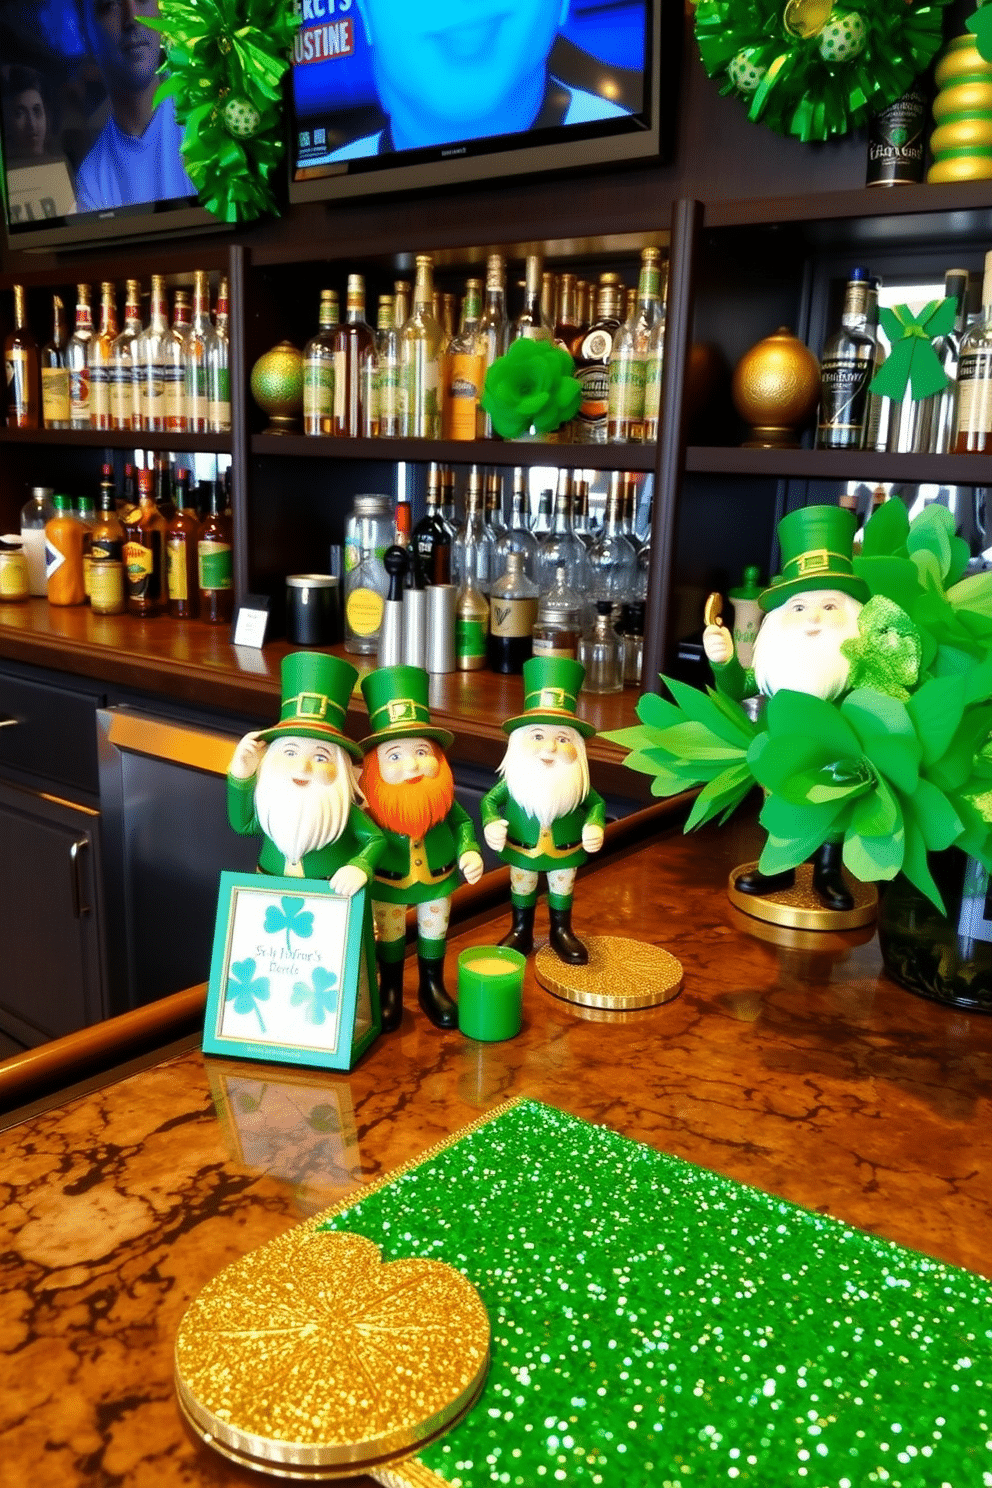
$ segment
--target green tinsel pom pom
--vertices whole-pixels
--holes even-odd
[[[696,35],[703,66],[725,94],[736,94],[746,104],[749,118],[782,134],[795,135],[806,143],[844,134],[899,97],[934,58],[942,42],[943,12],[949,0],[859,0],[853,4],[816,0],[752,0],[700,0],[696,8]]]
[[[247,221],[277,210],[270,180],[284,153],[281,82],[289,64],[291,45],[299,23],[291,0],[161,0],[158,19],[142,18],[142,23],[160,32],[166,49],[165,80],[156,92],[156,105],[167,97],[173,98],[177,120],[184,128],[182,159],[205,207],[225,222]]]

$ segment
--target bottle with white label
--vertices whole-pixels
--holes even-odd
[[[226,277],[220,278],[214,321],[214,337],[207,350],[208,409],[208,424],[210,432],[229,432],[231,427],[230,371],[229,360],[229,318],[228,281]]]
[[[22,508],[20,519],[20,529],[24,553],[28,568],[30,595],[43,598],[46,593],[45,529],[47,524],[55,515],[52,489],[47,487],[33,487],[29,501]]]
[[[70,390],[70,421],[72,429],[88,429],[92,427],[92,415],[89,361],[93,332],[89,284],[78,284],[77,289],[77,300],[74,332],[66,347],[66,364],[69,372]]]

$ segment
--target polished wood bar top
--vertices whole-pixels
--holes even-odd
[[[42,598],[20,603],[0,603],[0,657],[197,706],[228,711],[267,722],[279,716],[281,659],[292,649],[285,641],[270,641],[261,651],[230,644],[230,627],[161,617],[95,616],[87,606],[52,607]],[[455,733],[454,757],[489,765],[499,758],[506,741],[499,725],[523,709],[522,678],[478,671],[433,676],[431,686],[432,718]],[[581,695],[578,712],[601,733],[635,724],[637,689],[606,696]],[[357,739],[368,732],[367,712],[360,694],[353,697],[346,731]],[[594,737],[589,743],[590,760],[617,766],[624,752]],[[627,795],[646,797],[637,777],[627,774],[608,783],[610,789],[620,789],[625,778]],[[343,647],[330,648],[363,671],[375,668],[375,658],[350,655]]]
[[[684,990],[666,1007],[622,1015],[587,1012],[549,996],[527,972],[523,1032],[509,1043],[483,1045],[431,1028],[415,1004],[415,963],[408,962],[403,1027],[377,1042],[351,1076],[211,1059],[193,1049],[27,1119],[0,1135],[2,1293],[0,1297],[0,1479],[5,1488],[99,1484],[135,1488],[194,1488],[259,1481],[185,1436],[172,1392],[172,1349],[179,1318],[199,1289],[227,1263],[425,1150],[512,1095],[523,1093],[819,1211],[992,1277],[992,1021],[924,1003],[885,978],[871,931],[816,937],[773,932],[733,911],[725,895],[726,874],[754,848],[749,827],[731,827],[685,840],[674,827],[578,880],[574,919],[578,932],[624,935],[667,947],[685,966]],[[459,948],[498,940],[510,917],[504,912],[461,929],[448,946],[449,981]]]

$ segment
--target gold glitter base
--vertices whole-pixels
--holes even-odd
[[[756,896],[743,893],[736,888],[736,881],[741,875],[757,869],[757,861],[740,865],[731,872],[728,881],[728,898],[733,906],[748,916],[777,926],[806,931],[836,931],[853,929],[870,924],[876,919],[878,896],[874,884],[862,884],[844,871],[844,880],[854,899],[854,907],[848,911],[833,910],[825,907],[812,886],[813,866],[807,862],[797,867],[794,887],[766,895]]]
[[[410,1259],[382,1263],[377,1245],[357,1234],[316,1232],[309,1224],[289,1232],[228,1266],[201,1290],[180,1323],[175,1352],[176,1387],[182,1412],[197,1435],[227,1458],[277,1476],[295,1478],[342,1477],[402,1459],[438,1437],[473,1406],[488,1371],[490,1330],[486,1309],[474,1288],[454,1267],[438,1261]]]
[[[667,951],[652,944],[621,937],[594,936],[583,939],[589,951],[589,964],[574,967],[562,961],[547,944],[535,956],[535,974],[539,983],[556,997],[586,1007],[616,1011],[630,1011],[649,1008],[671,1001],[682,988],[683,965]]]

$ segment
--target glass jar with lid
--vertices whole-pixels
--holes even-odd
[[[540,600],[533,630],[533,655],[577,659],[579,639],[582,631],[583,598],[568,586],[566,565],[562,563],[556,567],[554,584]]]
[[[345,648],[352,653],[374,655],[377,650],[379,634],[389,582],[383,561],[386,549],[392,544],[394,531],[394,509],[391,497],[377,494],[360,494],[355,497],[352,511],[347,520],[344,546]]]

